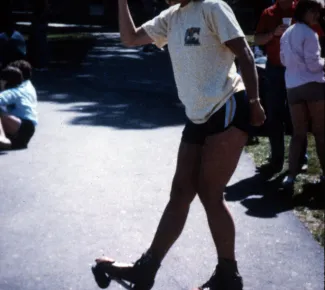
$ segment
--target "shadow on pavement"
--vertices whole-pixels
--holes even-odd
[[[184,110],[178,100],[177,93],[169,57],[166,52],[158,52],[151,54],[143,54],[139,48],[126,48],[121,46],[118,34],[97,34],[96,41],[87,39],[84,44],[80,41],[69,40],[69,43],[62,42],[57,44],[56,50],[60,51],[54,58],[49,72],[35,72],[34,82],[39,94],[39,100],[45,102],[52,102],[71,105],[63,111],[74,112],[78,114],[69,123],[75,125],[108,126],[123,129],[150,129],[167,126],[173,126],[183,124],[185,120]],[[75,50],[77,55],[72,56]],[[65,51],[70,52],[65,55]]]
[[[272,218],[277,217],[277,215],[283,212],[289,211],[297,207],[303,206],[312,209],[325,209],[325,202],[323,193],[325,188],[320,184],[308,184],[304,185],[303,191],[299,194],[293,196],[288,192],[281,190],[281,186],[280,186],[284,176],[283,174],[272,180],[268,181],[260,174],[259,174],[239,182],[226,188],[226,193],[225,197],[227,201],[240,201],[243,206],[247,208],[246,214],[252,216],[262,218]]]

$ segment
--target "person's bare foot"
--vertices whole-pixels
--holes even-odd
[[[3,149],[1,150],[6,149],[10,149],[11,147],[11,141],[7,138],[3,136],[0,136],[0,150]]]

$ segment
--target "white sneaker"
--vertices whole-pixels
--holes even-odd
[[[286,188],[290,188],[294,186],[295,178],[290,176],[286,176],[283,180],[282,182],[282,186]]]

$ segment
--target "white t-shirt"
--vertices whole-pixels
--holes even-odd
[[[220,109],[233,94],[246,89],[234,63],[235,56],[225,43],[230,40],[245,36],[231,8],[223,0],[207,0],[205,1],[192,1],[187,5],[182,7],[178,4],[171,7],[152,20],[142,26],[158,47],[163,47],[167,42],[172,62],[174,73],[180,99],[186,108],[186,114],[191,121],[198,124],[205,123],[213,113]]]
[[[35,126],[38,122],[37,105],[37,94],[35,89],[30,80],[24,82],[19,86],[14,88],[8,89],[0,93],[0,106],[5,106],[8,108],[7,112],[21,119],[26,119],[32,121]]]

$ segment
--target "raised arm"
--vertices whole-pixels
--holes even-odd
[[[261,46],[265,45],[272,40],[274,36],[272,32],[268,32],[270,33],[258,33],[254,35],[254,43],[259,46]]]
[[[287,30],[288,27],[289,26],[281,24],[283,25],[279,25],[274,31],[265,33],[256,33],[254,36],[254,40],[255,44],[261,46],[265,45],[271,41],[274,37],[281,37],[286,30]]]
[[[139,46],[147,44],[152,43],[153,41],[146,32],[143,28],[136,28],[131,15],[127,2],[127,0],[118,0],[119,2],[119,23],[121,38],[123,44],[128,47]]]
[[[275,28],[270,28],[270,23],[272,23],[272,20],[265,10],[262,14],[258,23],[254,37],[254,40],[255,44],[259,46],[263,46],[272,41],[274,37],[281,37],[282,35],[288,27],[287,25],[281,24],[274,29]]]

